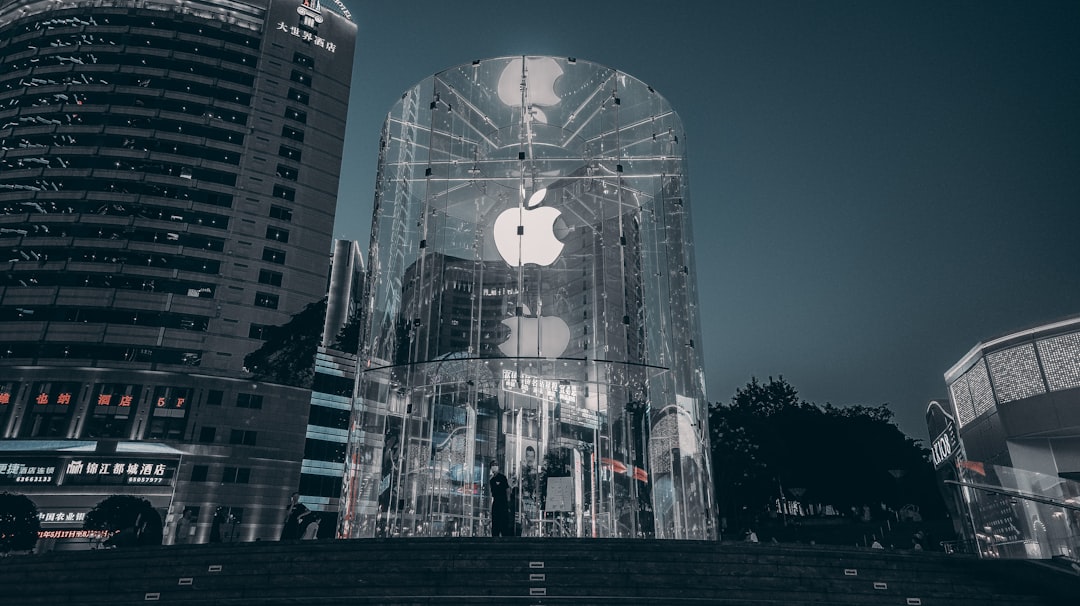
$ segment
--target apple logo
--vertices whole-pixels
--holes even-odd
[[[547,188],[542,188],[533,193],[524,207],[507,209],[500,214],[493,223],[493,232],[496,248],[506,263],[513,267],[532,263],[541,266],[549,266],[556,260],[563,250],[564,244],[555,235],[555,223],[561,213],[558,209],[550,207],[533,208],[542,202],[547,193]]]
[[[523,315],[505,319],[501,322],[510,329],[510,337],[498,347],[506,357],[534,357],[557,358],[564,353],[570,342],[570,329],[562,319],[556,316],[531,316],[528,308],[523,306]]]
[[[564,73],[562,67],[555,59],[548,57],[527,57],[512,59],[501,72],[497,87],[498,98],[506,105],[512,107],[521,107],[523,86],[527,97],[525,104],[533,108],[533,117],[537,122],[547,123],[547,116],[534,106],[553,106],[559,104],[561,100],[555,90],[555,83]]]

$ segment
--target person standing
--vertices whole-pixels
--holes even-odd
[[[191,542],[191,538],[195,531],[195,519],[194,512],[190,509],[185,509],[181,517],[176,524],[174,536],[174,544],[186,544]]]
[[[491,477],[488,482],[492,501],[491,520],[491,536],[511,536],[509,504],[509,495],[510,485],[506,476],[500,472],[499,464],[493,460],[491,464]]]
[[[285,519],[283,528],[280,536],[280,540],[293,540],[300,539],[302,535],[301,522],[301,518],[309,512],[308,508],[300,502],[300,493],[294,492],[291,496]]]

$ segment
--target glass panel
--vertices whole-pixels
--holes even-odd
[[[626,74],[587,62],[541,57],[512,57],[474,63],[438,73],[407,92],[392,110],[384,127],[372,236],[370,293],[362,356],[366,358],[348,459],[342,531],[349,536],[521,534],[531,536],[715,538],[698,318],[681,123],[661,95]]]

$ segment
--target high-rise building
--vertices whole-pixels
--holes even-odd
[[[477,535],[505,533],[538,536],[716,538],[683,127],[670,105],[648,85],[622,72],[579,60],[519,56],[473,62],[435,74],[410,89],[390,111],[382,137],[358,374],[357,403],[350,434],[340,529],[343,536]],[[499,464],[511,488],[506,491],[489,486],[492,464]]]
[[[0,353],[0,485],[22,484],[46,516],[46,528],[71,529],[89,506],[118,491],[147,497],[172,520],[187,508],[198,514],[197,538],[275,539],[290,492],[298,487],[311,389],[265,381],[245,368],[244,357],[325,291],[356,32],[356,24],[315,0],[155,0],[0,0]]]

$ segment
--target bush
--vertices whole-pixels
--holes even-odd
[[[35,546],[40,528],[40,522],[36,505],[28,497],[18,494],[5,493],[0,493],[0,553],[7,553],[13,551],[31,550]]]
[[[109,531],[117,534],[105,544],[110,546],[161,545],[163,537],[163,524],[160,516],[148,500],[128,495],[112,495],[99,503],[85,516],[84,529]]]

